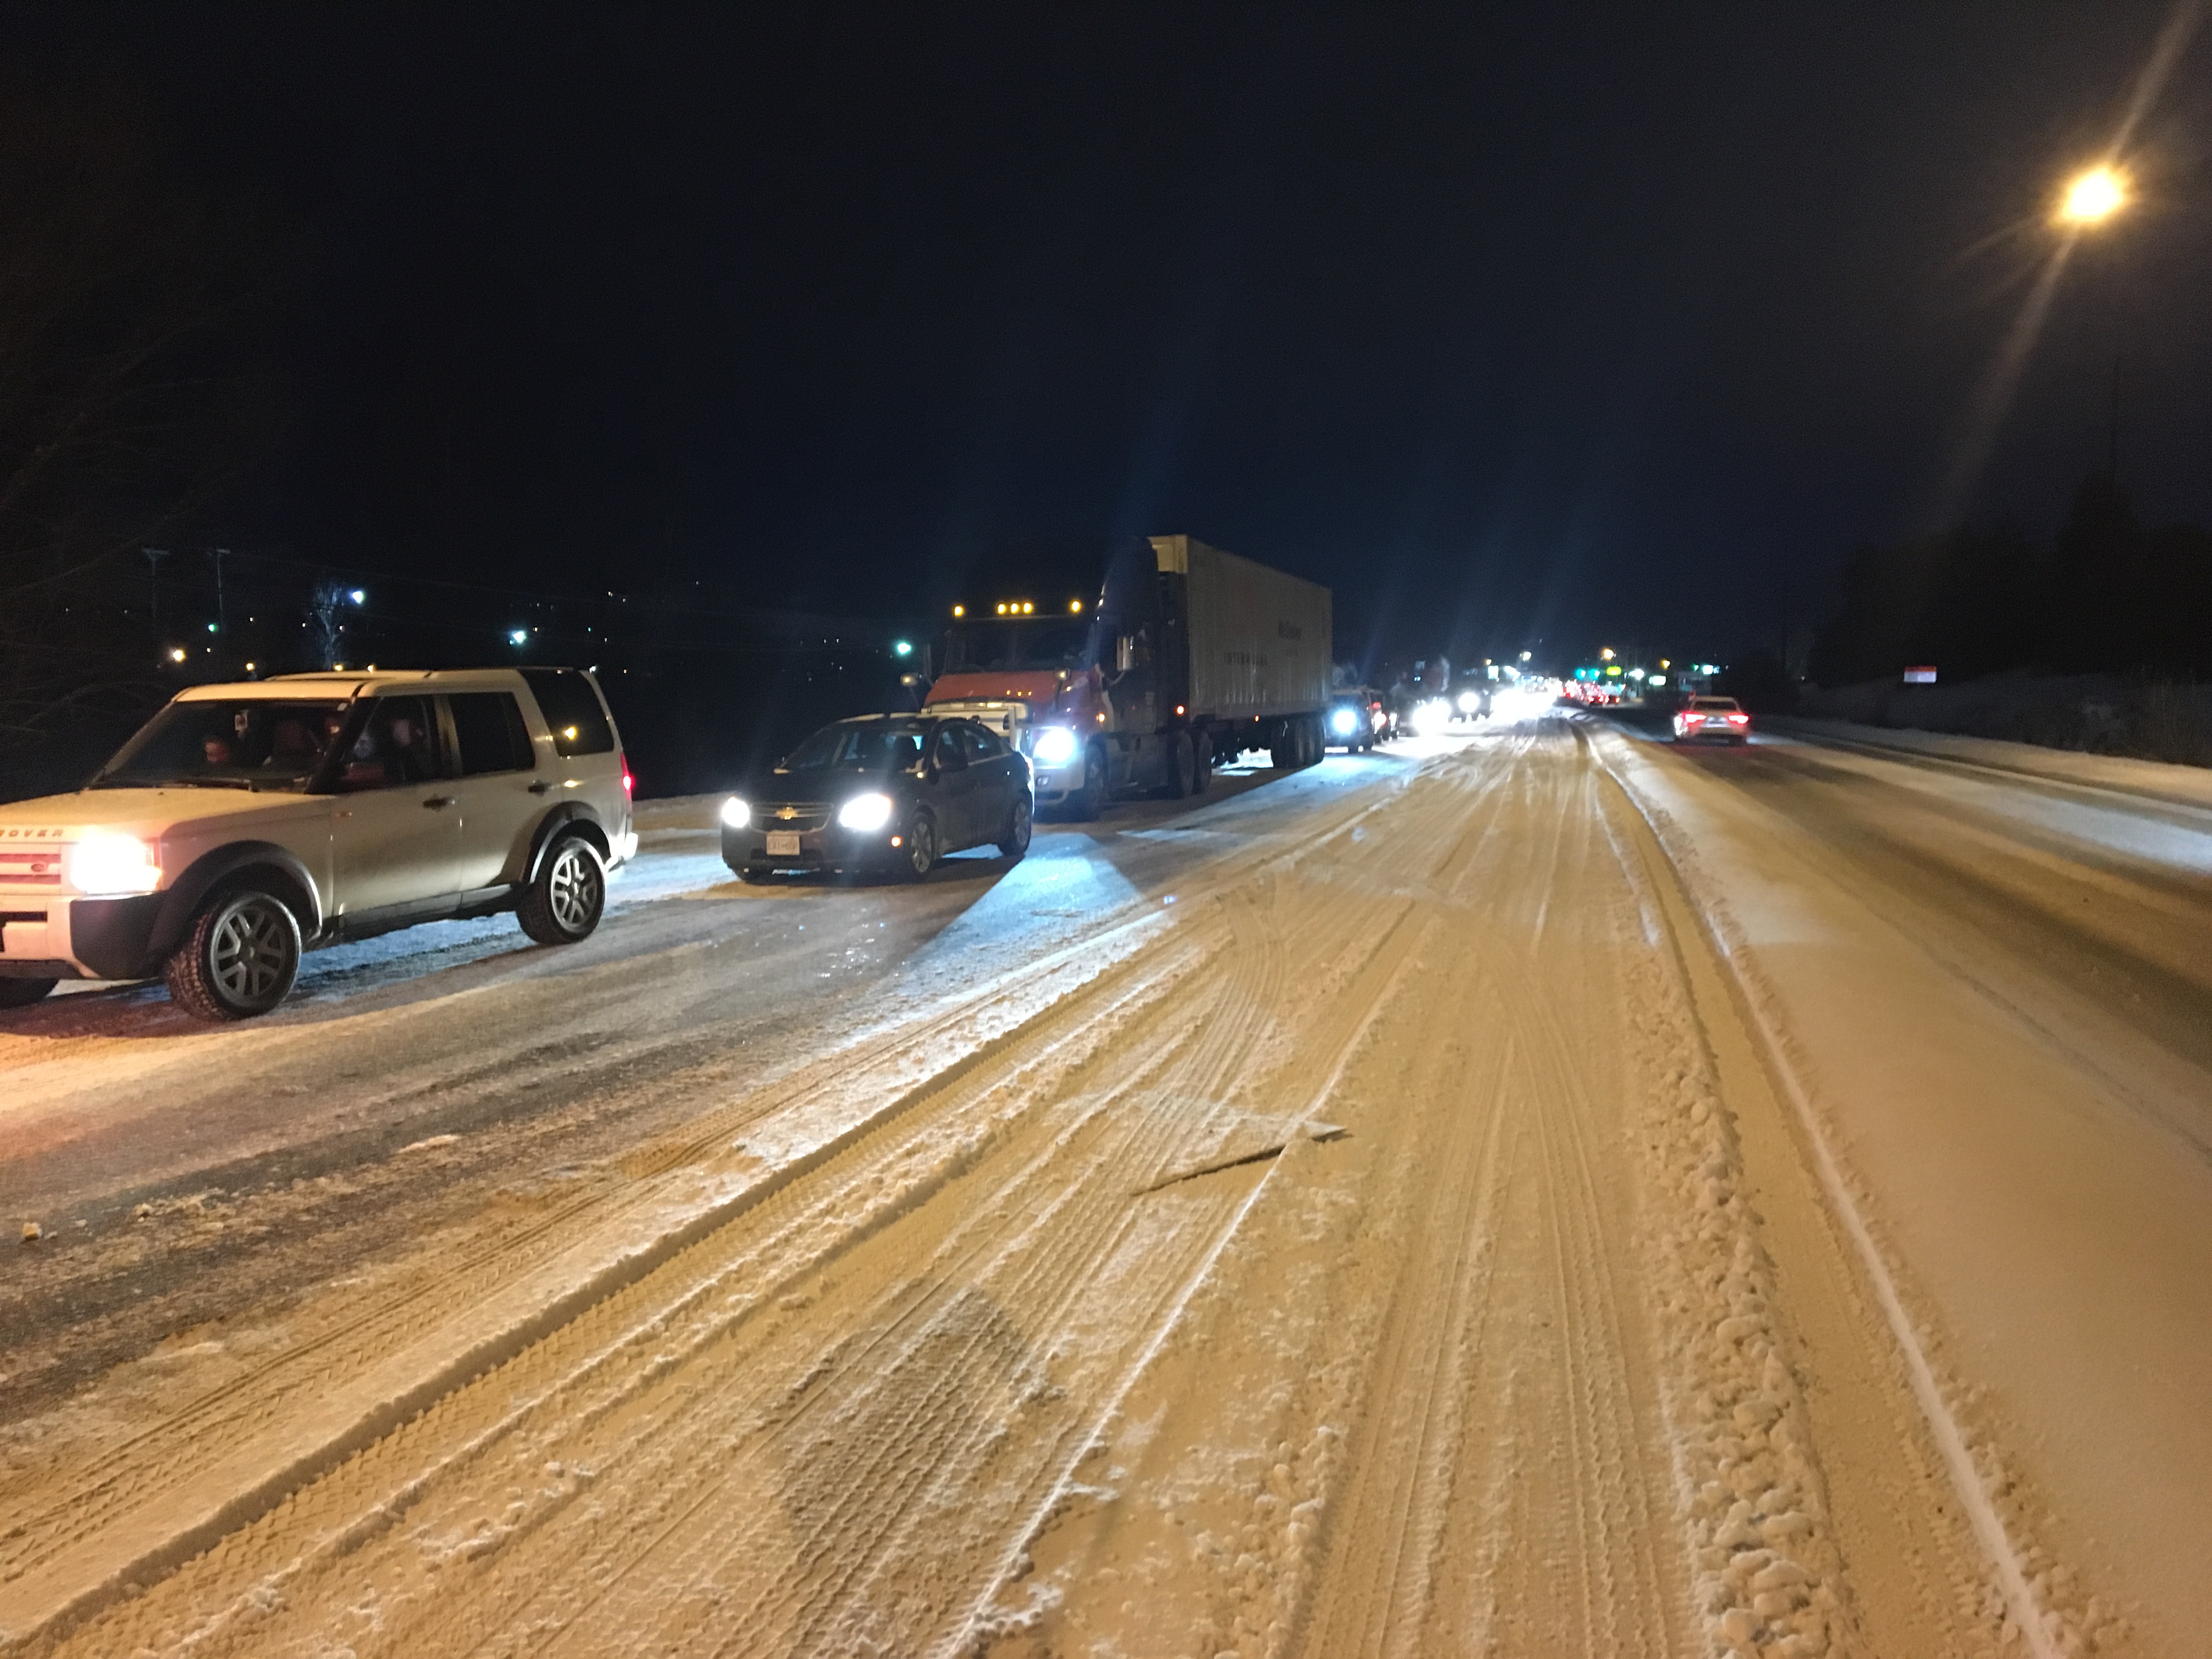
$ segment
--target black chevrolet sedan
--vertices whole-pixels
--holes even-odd
[[[1030,763],[997,735],[972,720],[890,714],[849,719],[817,731],[771,770],[747,779],[721,808],[721,854],[742,880],[760,880],[778,871],[881,871],[919,880],[946,854],[988,843],[1012,859],[1025,854],[1030,840],[1033,797]]]

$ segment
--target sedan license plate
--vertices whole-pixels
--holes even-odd
[[[800,834],[795,831],[770,831],[766,834],[766,854],[770,856],[798,856],[800,852]]]

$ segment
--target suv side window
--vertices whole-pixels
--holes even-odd
[[[563,758],[610,752],[616,747],[612,730],[596,690],[583,674],[573,669],[524,668],[520,671],[554,736],[556,752]]]
[[[935,735],[932,748],[932,759],[939,770],[956,770],[963,769],[967,763],[965,752],[957,726],[948,723],[939,727]]]
[[[515,697],[509,692],[470,692],[447,694],[458,745],[460,774],[469,775],[533,769],[535,762],[532,742]]]
[[[976,763],[994,760],[1002,757],[1006,751],[999,739],[987,729],[978,725],[964,725],[960,728],[969,761]]]
[[[366,718],[358,723],[352,744],[341,760],[335,787],[342,792],[355,792],[430,781],[442,775],[443,769],[432,701],[422,696],[376,698],[367,704]]]

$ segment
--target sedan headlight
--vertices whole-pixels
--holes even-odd
[[[1066,764],[1074,760],[1079,750],[1075,734],[1068,728],[1054,726],[1042,729],[1036,734],[1033,749],[1034,758],[1041,764],[1053,767]]]
[[[140,894],[153,891],[160,882],[161,872],[154,848],[137,838],[117,833],[95,833],[69,847],[64,866],[69,884],[82,894],[103,896]]]
[[[750,825],[751,816],[749,803],[739,798],[732,797],[726,799],[720,810],[721,822],[729,828],[743,829]]]
[[[837,821],[841,827],[864,832],[878,831],[890,823],[893,811],[893,804],[890,797],[879,793],[869,793],[853,797],[846,801],[838,811]]]
[[[1331,727],[1338,735],[1348,737],[1353,734],[1358,725],[1357,714],[1350,708],[1340,708],[1332,714],[1330,721]]]

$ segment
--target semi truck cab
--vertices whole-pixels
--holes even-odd
[[[942,673],[928,690],[926,711],[974,718],[1001,732],[1031,761],[1037,804],[1088,818],[1116,793],[1152,788],[1177,798],[1205,790],[1216,757],[1249,748],[1272,748],[1279,766],[1305,765],[1321,757],[1330,646],[1328,590],[1220,551],[1186,536],[1123,538],[1071,557],[1008,562],[978,573],[951,611]]]

